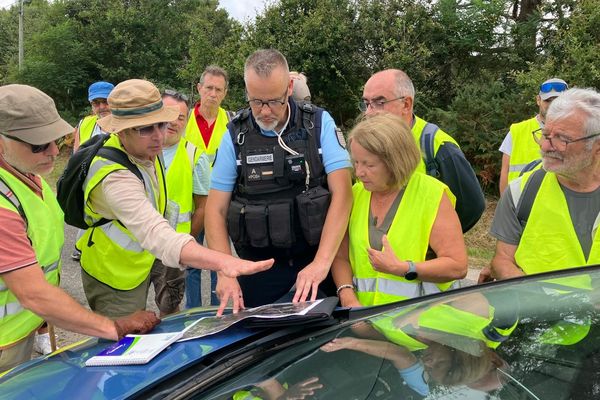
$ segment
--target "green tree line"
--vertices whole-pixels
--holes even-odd
[[[572,86],[600,88],[600,0],[282,0],[270,3],[256,19],[242,24],[232,18],[213,0],[34,0],[25,5],[25,58],[23,68],[18,69],[18,4],[0,11],[0,83],[27,83],[42,89],[54,98],[63,116],[74,123],[89,111],[87,86],[98,79],[116,83],[131,78],[147,78],[162,88],[171,87],[192,95],[200,73],[208,64],[217,64],[227,69],[231,77],[230,90],[224,106],[234,110],[244,106],[243,67],[245,58],[257,48],[274,47],[285,53],[292,69],[304,72],[308,77],[314,102],[328,109],[340,125],[349,130],[358,114],[357,105],[364,83],[372,73],[385,68],[401,68],[413,79],[416,89],[416,113],[436,123],[456,138],[474,167],[484,188],[494,193],[499,173],[500,154],[497,149],[510,124],[529,117],[536,112],[535,99],[539,83],[550,77],[560,76]]]

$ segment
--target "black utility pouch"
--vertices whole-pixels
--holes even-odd
[[[292,214],[293,210],[291,202],[272,204],[268,205],[268,211],[269,217],[268,221],[269,227],[269,235],[273,246],[280,248],[290,248],[295,242],[293,222],[293,216]]]
[[[317,186],[306,191],[296,196],[296,200],[301,228],[304,236],[309,245],[314,246],[319,244],[323,227],[329,206],[330,202],[330,192],[321,186]]]
[[[257,248],[269,246],[269,240],[267,226],[267,209],[265,205],[246,205],[244,214],[245,218],[246,234],[249,240],[250,245]]]
[[[239,201],[233,200],[230,203],[227,215],[227,226],[229,235],[233,243],[237,245],[244,244],[245,238],[245,223],[244,219],[245,205]]]

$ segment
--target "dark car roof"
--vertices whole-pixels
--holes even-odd
[[[103,367],[85,367],[85,361],[98,353],[113,342],[103,340],[89,339],[46,357],[30,361],[10,371],[0,378],[0,399],[62,399],[107,398],[111,399],[161,397],[161,391],[166,387],[181,387],[181,381],[190,378],[208,387],[234,371],[238,362],[250,364],[262,347],[285,347],[293,342],[299,342],[318,331],[330,332],[346,327],[353,321],[374,316],[388,310],[397,310],[425,306],[480,293],[496,296],[510,308],[511,294],[518,287],[537,295],[553,285],[547,281],[554,277],[581,275],[592,276],[592,280],[600,281],[600,267],[586,267],[572,270],[521,278],[466,288],[450,292],[383,306],[353,310],[337,309],[334,320],[320,325],[300,326],[277,329],[248,329],[237,325],[217,334],[202,338],[173,344],[146,365],[135,365]],[[196,309],[165,319],[153,333],[181,331],[188,323],[201,317],[214,315],[215,310]],[[523,325],[525,333],[532,316],[536,316],[538,304],[528,302],[528,295],[519,304]]]

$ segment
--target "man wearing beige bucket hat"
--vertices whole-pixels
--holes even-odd
[[[198,245],[190,234],[178,233],[174,229],[180,216],[177,208],[169,207],[167,201],[164,169],[161,155],[168,122],[177,119],[179,115],[178,106],[164,106],[159,90],[151,83],[145,80],[131,79],[118,84],[107,98],[112,114],[97,121],[103,130],[114,133],[103,145],[123,150],[141,173],[143,181],[125,167],[107,159],[97,156],[92,161],[84,186],[84,198],[86,202],[85,217],[92,224],[103,218],[108,219],[108,223],[88,229],[76,245],[81,251],[82,279],[85,293],[91,308],[105,315],[113,317],[124,315],[132,311],[145,308],[152,264],[157,257],[165,266],[177,268],[194,267],[219,271],[226,276],[235,277],[262,271],[271,267],[273,260],[250,262],[222,254]]]
[[[38,174],[48,174],[52,169],[59,151],[55,141],[74,129],[60,117],[51,98],[37,89],[24,85],[0,85],[0,249],[0,357],[0,373],[29,359],[32,352],[34,333],[44,320],[68,330],[114,340],[128,333],[144,333],[152,329],[159,321],[152,312],[141,311],[131,316],[114,321],[85,309],[58,287],[60,270],[60,255],[64,240],[63,214],[50,187]]]

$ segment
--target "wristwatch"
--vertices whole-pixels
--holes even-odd
[[[408,269],[406,273],[404,274],[404,278],[409,281],[411,281],[417,279],[418,275],[415,264],[413,261],[407,260],[408,265]]]

